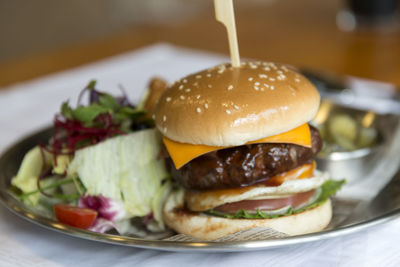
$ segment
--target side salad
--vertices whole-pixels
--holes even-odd
[[[55,115],[53,126],[53,135],[47,143],[39,143],[26,154],[16,175],[12,180],[10,189],[20,200],[29,205],[55,216],[62,223],[81,228],[103,233],[113,229],[122,234],[135,232],[137,220],[150,231],[156,232],[165,230],[161,213],[162,205],[171,188],[171,181],[163,160],[159,159],[161,148],[161,139],[158,132],[154,129],[154,122],[146,111],[133,105],[122,89],[122,96],[116,97],[96,89],[96,81],[91,81],[80,93],[76,107],[72,107],[68,101],[63,103],[59,113]],[[87,104],[82,104],[85,95],[89,98]]]

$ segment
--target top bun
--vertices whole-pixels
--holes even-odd
[[[160,98],[156,107],[155,113],[156,127],[168,138],[182,143],[199,144],[214,146],[235,146],[288,131],[309,121],[314,117],[319,107],[320,97],[315,87],[303,76],[285,65],[267,62],[247,62],[241,64],[241,68],[235,68],[228,64],[223,64],[188,76],[176,82],[166,90]]]

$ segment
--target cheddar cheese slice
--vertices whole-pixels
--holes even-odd
[[[176,142],[163,136],[164,143],[175,165],[176,169],[178,169],[193,159],[209,152],[227,148],[230,146],[224,147],[201,145],[197,145],[185,143]],[[266,143],[289,143],[307,147],[311,147],[311,135],[310,130],[308,124],[304,124],[300,126],[287,132],[253,141],[249,142],[245,144]]]

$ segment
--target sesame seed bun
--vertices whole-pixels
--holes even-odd
[[[205,214],[194,212],[189,212],[182,209],[183,205],[182,195],[177,191],[168,197],[163,213],[164,222],[172,229],[179,233],[189,235],[204,240],[214,240],[221,237],[243,230],[256,227],[271,228],[277,231],[291,236],[315,232],[323,230],[330,222],[332,215],[332,208],[330,200],[319,206],[297,214],[270,219],[232,219],[210,216]]]
[[[163,135],[178,142],[214,146],[235,146],[288,131],[311,120],[317,112],[320,100],[318,92],[312,84],[302,75],[284,65],[266,62],[249,62],[244,64],[239,68],[234,68],[229,64],[224,64],[188,76],[176,82],[165,91],[158,101],[155,113],[156,125]]]

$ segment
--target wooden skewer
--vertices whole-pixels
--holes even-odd
[[[227,30],[230,50],[230,54],[233,67],[240,67],[240,60],[238,44],[237,37],[235,19],[234,13],[233,4],[232,0],[214,0],[215,12],[217,21],[221,22],[225,26]]]

